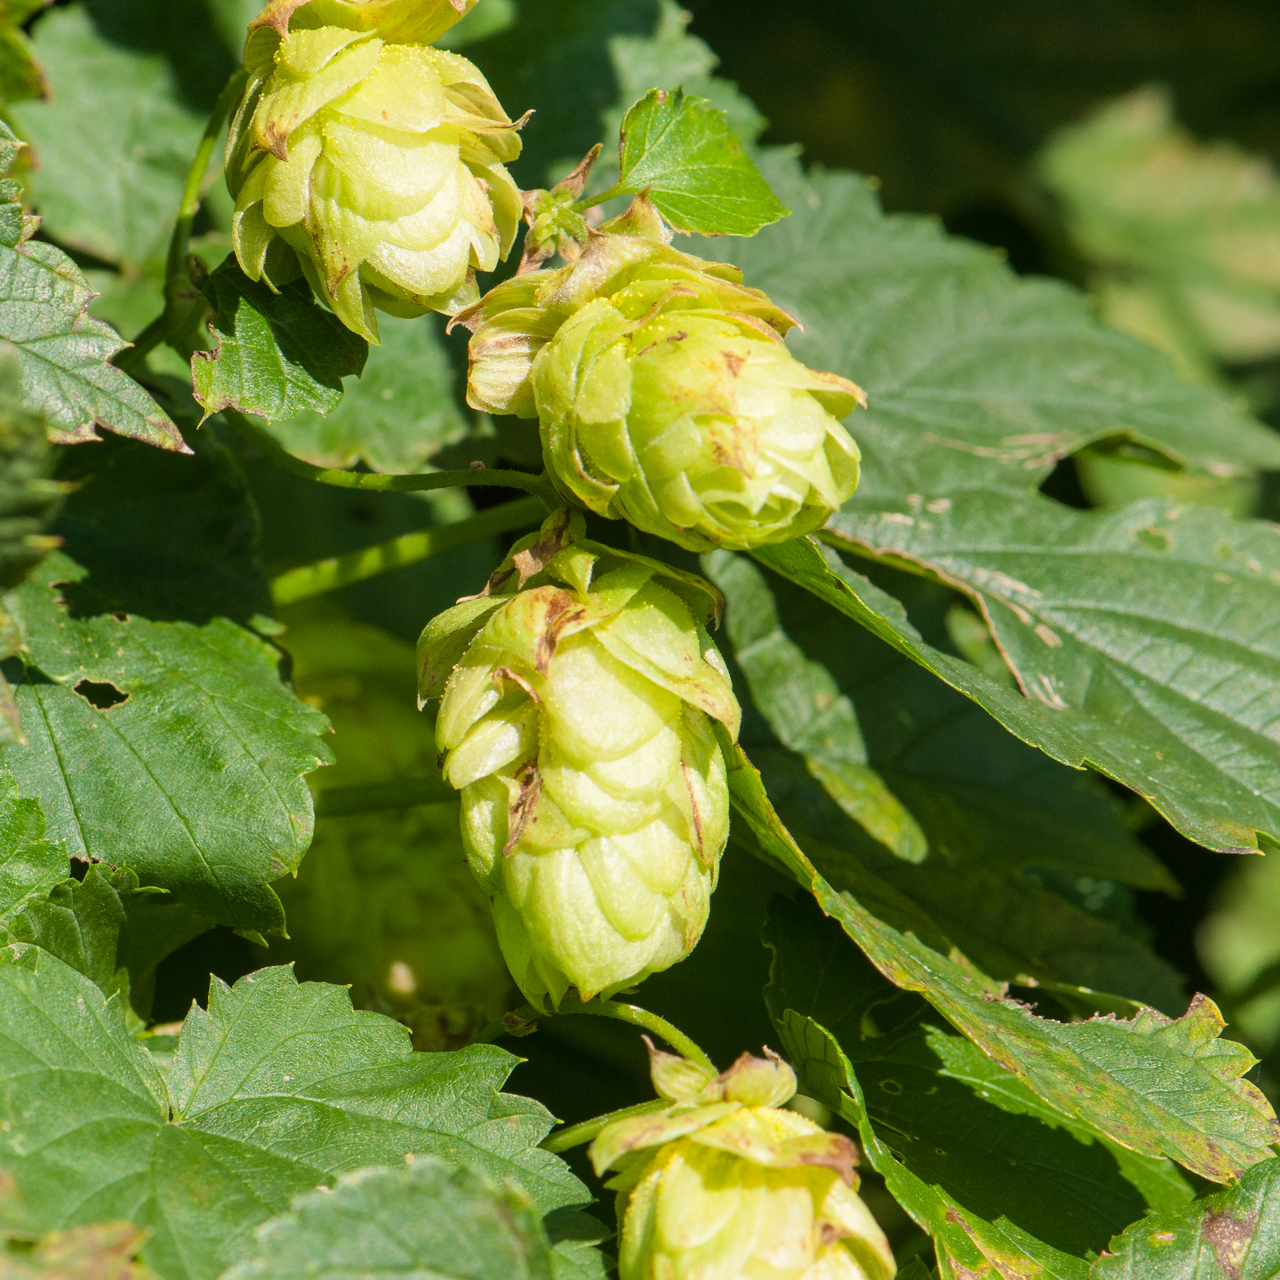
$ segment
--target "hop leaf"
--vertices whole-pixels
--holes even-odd
[[[835,375],[810,370],[790,356],[782,337],[796,323],[761,292],[742,286],[740,271],[672,250],[658,216],[642,197],[628,214],[591,237],[578,260],[565,269],[519,275],[457,318],[473,331],[468,401],[479,410],[540,417],[545,463],[556,485],[567,496],[601,515],[622,519],[691,550],[740,549],[791,539],[817,528],[850,497],[858,482],[860,451],[840,423],[864,398],[857,386]]]
[[[795,1094],[796,1076],[775,1054],[763,1059],[744,1054],[718,1078],[704,1072],[699,1089],[699,1067],[650,1048],[652,1077],[658,1094],[673,1101],[665,1110],[615,1122],[599,1133],[588,1152],[598,1175],[617,1169],[607,1186],[618,1191],[621,1223],[620,1280],[650,1280],[669,1275],[753,1276],[759,1270],[782,1280],[823,1277],[833,1280],[889,1280],[896,1268],[886,1238],[856,1191],[856,1148],[846,1136],[826,1132],[805,1117],[779,1107]]]
[[[492,899],[499,940],[516,982],[535,1005],[558,1004],[572,985],[583,1000],[622,989],[685,958],[701,935],[729,827],[725,766],[711,723],[718,719],[735,738],[741,714],[720,656],[703,627],[718,612],[719,594],[700,578],[584,540],[580,518],[561,511],[549,518],[539,535],[520,542],[480,596],[461,603],[429,624],[420,643],[420,692],[425,699],[443,695],[436,730],[446,781],[463,792],[463,839],[472,870]]]
[[[512,124],[481,73],[466,58],[427,46],[467,11],[469,0],[309,0],[278,0],[251,24],[245,59],[250,81],[227,138],[227,180],[236,202],[232,228],[236,253],[247,276],[278,288],[301,273],[350,329],[377,342],[376,308],[401,316],[456,311],[476,299],[475,270],[492,271],[511,248],[522,211],[520,193],[504,166],[520,154],[519,122]]]

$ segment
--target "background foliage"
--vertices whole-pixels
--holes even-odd
[[[671,221],[696,230],[712,215],[680,187],[719,119],[699,106],[673,158],[642,145],[661,103],[645,100],[619,165],[610,144],[626,112],[653,88],[682,89],[721,110],[774,192],[740,187],[748,237],[678,243],[734,262],[803,322],[795,354],[863,385],[871,406],[851,424],[865,457],[862,488],[816,540],[702,560],[642,538],[641,549],[706,573],[728,600],[721,641],[747,714],[733,773],[735,828],[706,935],[689,962],[647,981],[639,1001],[692,1033],[721,1064],[769,1042],[795,1063],[811,1108],[859,1136],[868,1196],[909,1276],[1266,1278],[1279,1274],[1274,1104],[1280,1084],[1280,875],[1268,853],[1280,839],[1280,508],[1280,255],[1280,124],[1274,8],[1254,0],[988,5],[981,18],[936,0],[778,6],[692,0],[692,25],[669,0],[484,0],[448,40],[478,62],[513,115],[535,107],[515,175],[525,188],[556,181],[603,139],[596,191],[658,183]],[[298,289],[275,299],[228,263],[230,198],[209,175],[191,247],[206,268],[180,300],[164,298],[166,243],[204,120],[235,64],[254,0],[81,0],[0,5],[0,87],[7,105],[0,206],[0,656],[0,1213],[9,1248],[0,1273],[182,1277],[345,1274],[374,1265],[472,1277],[605,1275],[613,1221],[582,1161],[539,1149],[556,1116],[571,1123],[649,1096],[636,1033],[596,1019],[551,1019],[519,1042],[467,1043],[514,1002],[482,903],[459,873],[454,801],[436,776],[429,723],[413,708],[411,643],[427,619],[479,585],[540,508],[494,489],[376,493],[316,485],[288,460],[390,475],[471,464],[538,470],[529,430],[465,408],[465,344],[436,318],[382,322],[383,346],[369,350]],[[141,367],[119,354],[169,302],[204,349],[193,366],[163,346]],[[466,546],[441,532],[481,511],[493,517]],[[288,572],[330,558],[323,594]],[[224,410],[256,414],[248,442]]]

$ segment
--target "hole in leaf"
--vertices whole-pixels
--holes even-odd
[[[109,682],[92,681],[88,679],[83,679],[74,686],[74,691],[97,709],[107,711],[127,701],[130,695]]]

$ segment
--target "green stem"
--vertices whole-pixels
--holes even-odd
[[[550,510],[563,505],[545,477],[521,472],[474,467],[464,471],[443,471],[404,475],[391,475],[327,469],[306,462],[289,453],[267,432],[241,413],[226,408],[221,415],[241,436],[283,468],[315,482],[343,488],[388,492],[425,491],[468,486],[515,488],[533,494]]]
[[[604,204],[613,199],[626,194],[633,194],[630,189],[619,183],[613,188],[599,195],[586,197],[571,206],[573,211],[582,214],[590,209]]]
[[[186,259],[194,220],[199,207],[200,192],[215,147],[223,126],[243,91],[247,80],[247,72],[242,66],[232,74],[219,97],[207,123],[199,146],[187,173],[181,204],[168,249],[164,287],[165,308],[138,336],[134,344],[116,360],[117,366],[128,372],[139,366],[151,352],[168,338],[176,319],[176,306],[186,268]]]
[[[454,524],[414,532],[362,550],[291,570],[273,579],[271,586],[274,602],[281,606],[343,587],[520,527],[539,524],[547,510],[542,499],[532,496],[489,509]]]
[[[637,1006],[606,1000],[597,1000],[574,1007],[560,1009],[559,1013],[566,1014],[605,1017],[624,1022],[649,1031],[668,1043],[680,1055],[714,1073],[718,1070],[708,1056],[692,1039],[661,1017]]]
[[[660,1098],[615,1111],[572,1126],[540,1143],[541,1148],[553,1153],[560,1153],[591,1141],[606,1127],[614,1122],[663,1110],[671,1106],[670,1100]]]

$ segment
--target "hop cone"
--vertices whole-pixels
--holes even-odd
[[[399,1017],[411,1026],[418,1049],[458,1048],[474,1030],[495,1020],[506,1006],[511,984],[494,932],[487,901],[468,871],[459,834],[457,802],[439,804],[392,812],[320,818],[311,847],[296,878],[276,885],[285,906],[290,936],[281,958],[296,960],[300,977],[351,985],[354,1003]],[[294,661],[293,680],[299,695],[326,712],[334,726],[336,765],[313,776],[320,789],[428,777],[434,769],[434,753],[424,742],[415,702],[415,662],[412,648],[374,628],[342,621],[291,624],[286,638]]]
[[[562,492],[599,514],[622,519],[691,550],[738,549],[789,539],[818,528],[853,493],[858,481],[859,450],[840,422],[863,400],[861,390],[843,378],[810,370],[791,356],[782,337],[795,322],[759,291],[744,287],[737,269],[678,252],[665,243],[658,221],[641,206],[591,239],[570,267],[517,276],[457,319],[473,330],[469,401],[480,410],[540,418],[546,469]]]
[[[728,828],[726,769],[711,721],[719,720],[735,738],[741,714],[721,658],[703,627],[718,612],[719,596],[706,582],[658,563],[583,540],[580,518],[561,511],[515,549],[482,594],[434,619],[419,642],[421,696],[442,697],[436,735],[447,781],[463,792],[463,839],[473,872],[490,895],[503,953],[523,993],[537,1006],[557,1005],[571,985],[583,1000],[622,989],[685,958],[702,933]]]
[[[719,1078],[691,1062],[651,1049],[651,1071],[658,1094],[672,1103],[667,1110],[613,1123],[600,1133],[589,1150],[597,1173],[618,1169],[608,1186],[619,1192],[620,1280],[745,1280],[889,1280],[897,1271],[886,1238],[856,1191],[856,1150],[848,1137],[824,1131],[801,1115],[778,1108],[796,1092],[792,1069],[772,1054],[765,1060],[745,1054]]]
[[[278,287],[302,272],[348,327],[377,342],[376,308],[400,316],[455,311],[476,299],[475,270],[492,270],[511,247],[522,210],[521,194],[503,165],[520,154],[519,136],[481,73],[467,59],[430,46],[475,0],[276,0],[251,24],[245,59],[250,81],[229,133],[226,171],[235,206],[232,238],[244,273]]]

